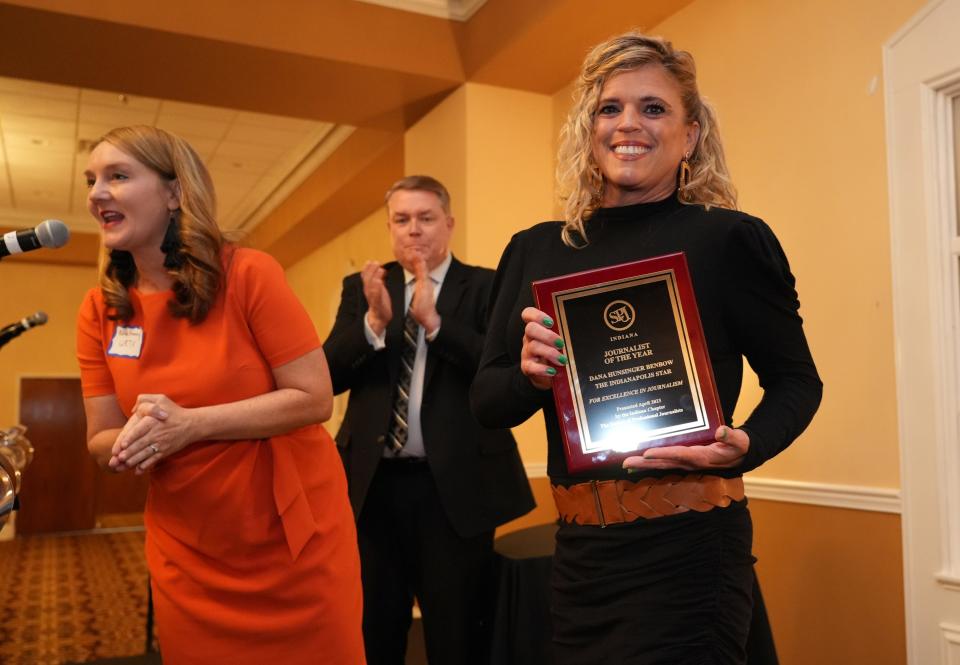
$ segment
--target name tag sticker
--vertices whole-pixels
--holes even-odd
[[[144,334],[142,327],[137,326],[131,327],[121,326],[117,326],[109,348],[107,354],[111,356],[134,358],[140,358]]]

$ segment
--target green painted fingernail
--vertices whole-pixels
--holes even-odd
[[[555,324],[552,318],[548,316],[547,316],[542,319],[543,324],[547,327],[551,327]]]
[[[635,467],[628,467],[624,470],[629,474],[635,473],[639,471],[639,469]]]
[[[558,338],[554,341],[554,346],[555,344],[556,348],[560,349],[564,348],[564,343],[563,339],[559,338]]]
[[[568,361],[567,357],[566,356],[561,354],[557,358],[557,362],[558,362],[562,365],[566,365]]]
[[[550,376],[554,376],[558,373],[556,369],[552,367],[548,367],[546,370],[546,374]]]

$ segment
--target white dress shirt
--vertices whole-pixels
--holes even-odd
[[[408,404],[408,431],[407,440],[402,450],[396,454],[385,445],[384,450],[384,457],[426,457],[420,420],[420,412],[423,393],[428,341],[433,341],[439,332],[440,326],[426,340],[424,328],[420,326],[417,343],[417,348],[413,366]],[[433,294],[435,303],[442,287],[444,279],[452,260],[452,254],[448,252],[447,256],[441,264],[429,272],[429,278],[434,282]],[[405,288],[403,313],[394,312],[393,316],[406,317],[414,291],[415,275],[404,268]],[[364,331],[368,342],[378,351],[385,348],[386,329],[378,336],[372,331],[365,315],[364,320]]]

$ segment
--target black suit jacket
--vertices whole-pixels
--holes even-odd
[[[468,266],[453,258],[435,304],[442,320],[438,335],[428,346],[420,416],[425,449],[443,507],[455,530],[463,537],[471,537],[528,512],[535,504],[511,431],[485,429],[474,419],[469,406],[469,388],[480,358],[487,321],[487,305],[494,272],[484,268]],[[385,282],[392,301],[393,317],[386,329],[386,349],[375,351],[364,335],[364,317],[368,309],[359,272],[344,278],[342,296],[334,327],[324,345],[336,395],[348,389],[350,394],[346,416],[336,438],[347,473],[350,497],[355,515],[359,516],[371,481],[384,450],[401,353],[404,304],[403,268],[396,262],[387,263]]]

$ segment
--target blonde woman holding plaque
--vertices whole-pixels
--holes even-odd
[[[558,171],[565,196],[564,221],[542,223],[515,235],[502,256],[495,281],[491,320],[480,367],[472,388],[472,406],[480,422],[489,427],[512,427],[544,409],[548,444],[548,469],[560,518],[552,582],[555,659],[558,665],[607,662],[674,665],[743,664],[751,619],[753,579],[752,528],[740,477],[785,449],[807,427],[819,404],[822,387],[805,338],[793,276],[776,236],[762,220],[736,210],[736,194],[729,177],[714,112],[698,93],[693,57],[664,40],[630,32],[597,45],[586,58],[575,91],[575,101],[562,134]],[[725,422],[704,445],[649,448],[613,466],[597,466],[576,475],[568,470],[551,385],[568,360],[554,321],[534,305],[530,286],[537,280],[675,253],[685,253]],[[734,427],[731,421],[741,386],[743,357],[757,373],[765,393],[745,422]]]

